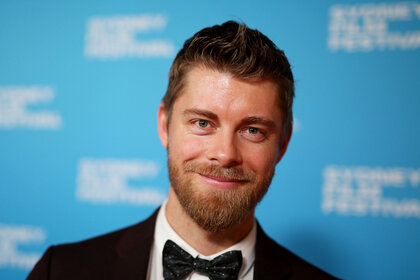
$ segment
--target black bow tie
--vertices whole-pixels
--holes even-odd
[[[237,280],[240,269],[242,265],[242,255],[241,251],[229,251],[217,257],[210,261],[198,258],[194,258],[171,240],[167,240],[164,246],[163,253],[163,275],[165,280],[180,280],[184,279],[193,271],[199,272],[208,276],[210,280]]]

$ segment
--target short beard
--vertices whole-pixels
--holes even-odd
[[[237,167],[224,168],[217,165],[208,165],[195,163],[190,161],[184,162],[183,167],[183,175],[168,153],[168,165],[170,181],[180,203],[188,215],[202,228],[207,231],[214,233],[226,231],[236,225],[241,224],[261,200],[267,191],[272,179],[274,175],[274,166],[268,171],[260,183],[256,183],[256,177],[254,172]],[[194,186],[190,176],[195,174],[193,173],[228,178],[244,181],[237,188],[229,190],[216,190],[200,191],[198,186]]]

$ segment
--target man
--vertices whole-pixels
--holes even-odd
[[[158,131],[162,144],[168,151],[168,165],[171,184],[167,201],[146,221],[125,229],[78,243],[50,247],[29,275],[28,279],[226,279],[335,279],[329,275],[301,259],[277,244],[264,233],[254,218],[255,207],[265,194],[271,182],[276,165],[285,153],[292,133],[292,106],[294,94],[293,76],[286,56],[263,34],[244,25],[230,21],[221,25],[203,29],[185,42],[183,49],[177,54],[170,71],[168,89],[158,110]]]

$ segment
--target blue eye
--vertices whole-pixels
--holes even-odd
[[[245,127],[245,128],[241,130],[241,132],[244,138],[256,143],[264,141],[266,139],[267,135],[266,131],[263,129],[258,128],[254,127]]]
[[[253,127],[249,127],[248,130],[249,133],[254,134],[258,134],[260,132],[258,128]]]
[[[204,128],[208,126],[209,124],[209,122],[205,120],[198,120],[198,126],[201,126],[199,127]]]

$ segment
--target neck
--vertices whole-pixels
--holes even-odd
[[[180,237],[201,254],[208,256],[219,252],[235,244],[245,237],[251,231],[254,221],[254,210],[249,214],[241,224],[233,226],[225,231],[216,233],[207,231],[202,228],[185,212],[172,188],[170,186],[168,200],[165,213],[169,224]]]

